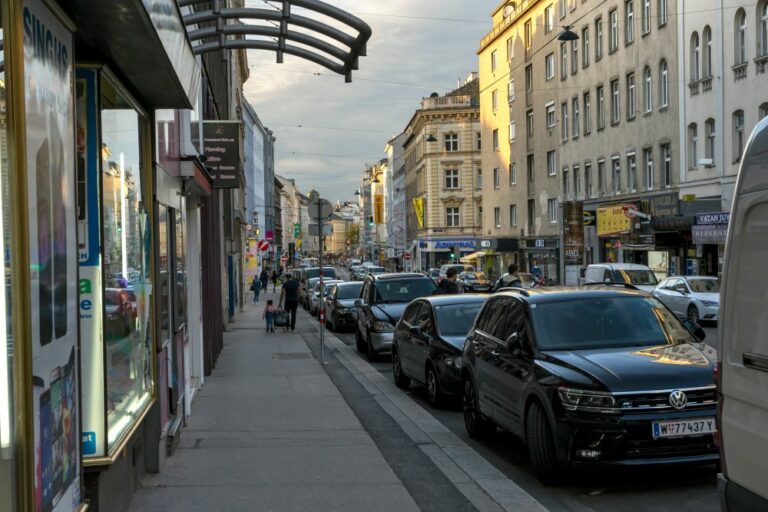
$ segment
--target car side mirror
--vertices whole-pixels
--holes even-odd
[[[410,327],[409,331],[411,335],[418,336],[422,335],[422,331],[421,326],[417,326],[419,325]]]
[[[362,307],[364,304],[364,302],[362,298],[359,298],[354,301],[354,306],[357,308]]]
[[[522,339],[518,332],[514,332],[506,339],[507,347],[508,351],[514,353],[518,353],[522,350],[523,346]]]
[[[689,332],[695,336],[699,341],[704,341],[706,338],[706,334],[704,330],[701,325],[690,320],[684,320],[683,324]]]

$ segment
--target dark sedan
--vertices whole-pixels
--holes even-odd
[[[363,284],[362,282],[346,282],[342,283],[337,283],[329,293],[329,295],[325,300],[325,312],[327,325],[330,330],[335,331],[345,328],[354,327],[356,322],[354,313],[355,307],[354,302],[360,295]]]
[[[407,388],[412,380],[427,387],[429,404],[436,407],[444,403],[448,397],[455,397],[459,395],[462,363],[461,355],[465,339],[486,297],[485,295],[444,295],[417,300],[409,304],[396,328],[393,343],[393,376],[398,387]]]
[[[487,276],[484,272],[477,272],[474,271],[470,272],[463,272],[459,274],[458,279],[459,286],[466,292],[470,293],[477,292],[489,292],[491,288],[491,283]]]

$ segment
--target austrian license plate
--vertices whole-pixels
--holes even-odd
[[[653,422],[652,429],[654,439],[665,438],[703,435],[716,432],[716,422],[714,417],[709,418],[699,418],[676,421],[661,421]]]

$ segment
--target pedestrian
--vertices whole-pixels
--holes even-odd
[[[458,270],[453,267],[449,267],[446,272],[446,277],[439,282],[438,289],[438,294],[459,294],[459,287],[457,283],[458,274]]]
[[[508,272],[501,277],[496,284],[496,289],[507,287],[523,288],[522,282],[518,274],[519,266],[513,263],[509,265]]]
[[[261,283],[261,287],[264,291],[266,293],[268,289],[269,275],[269,273],[268,268],[264,268],[261,272],[259,276],[259,279]]]
[[[274,327],[274,321],[277,309],[274,305],[273,300],[269,299],[263,313],[263,317],[266,321],[266,332],[275,332]]]
[[[273,287],[273,292],[276,292],[276,287],[279,276],[278,270],[273,270],[271,278],[272,279]]]
[[[278,305],[284,305],[285,310],[290,313],[290,326],[291,332],[295,330],[297,310],[299,305],[299,299],[301,284],[293,276],[289,274],[286,282],[282,286],[280,298]]]
[[[255,275],[254,277],[251,285],[251,289],[254,293],[254,297],[253,301],[254,303],[258,303],[260,296],[261,289],[262,287],[261,282]]]

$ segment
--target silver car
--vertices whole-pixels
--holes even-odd
[[[702,320],[716,322],[719,318],[719,301],[720,283],[716,277],[702,276],[678,276],[665,279],[659,283],[652,293],[657,298],[661,301],[680,318],[686,318],[694,322],[698,322]]]

